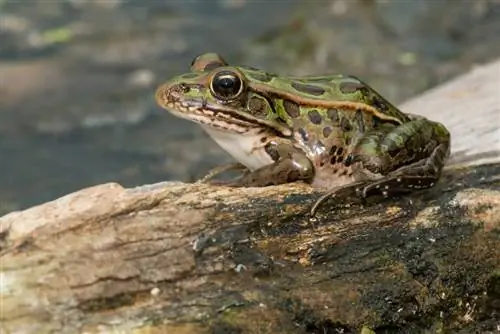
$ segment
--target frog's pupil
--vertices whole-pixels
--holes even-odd
[[[231,90],[234,86],[234,80],[235,79],[226,77],[227,78],[220,78],[218,82],[219,87],[223,90]]]
[[[212,89],[215,94],[219,97],[224,98],[232,98],[236,96],[240,91],[242,83],[239,77],[232,73],[222,72],[217,75],[213,80],[212,85]]]

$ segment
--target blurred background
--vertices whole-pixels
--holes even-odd
[[[37,0],[12,1],[0,0],[0,214],[34,205],[85,187],[113,181],[128,187],[167,180],[193,181],[214,166],[232,160],[195,125],[171,116],[156,106],[153,97],[156,86],[173,75],[188,71],[192,59],[198,54],[209,51],[218,52],[232,64],[252,66],[284,74],[312,74],[345,73],[359,76],[388,98],[397,103],[500,56],[500,0],[209,0],[59,0],[55,1]]]

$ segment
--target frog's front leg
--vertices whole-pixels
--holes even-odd
[[[239,163],[232,163],[226,164],[216,167],[212,169],[203,177],[197,181],[195,182],[198,183],[207,183],[211,180],[216,176],[223,173],[230,171],[246,171],[247,167],[242,164],[238,162]],[[224,185],[224,181],[219,181],[215,182],[211,181],[212,184],[217,184],[218,182]]]
[[[409,122],[398,126],[389,125],[365,134],[356,144],[354,148],[344,161],[347,166],[353,166],[357,163],[357,177],[360,181],[334,189],[319,198],[311,209],[311,215],[314,216],[319,206],[330,197],[342,191],[349,190],[354,190],[357,195],[363,198],[367,197],[373,193],[378,193],[386,197],[402,193],[434,186],[440,176],[445,160],[449,154],[450,146],[450,136],[448,131],[442,124],[433,122],[423,118],[417,118]]]
[[[273,142],[266,145],[265,149],[274,162],[259,168],[253,171],[248,171],[240,178],[226,185],[230,186],[261,187],[283,184],[298,181],[302,181],[309,182],[314,176],[314,166],[304,152],[294,147],[287,143],[282,144]]]

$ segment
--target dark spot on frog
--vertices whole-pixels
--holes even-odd
[[[252,79],[263,82],[268,82],[272,80],[272,76],[267,73],[258,71],[260,72],[255,71],[257,72],[245,72],[246,75]]]
[[[350,145],[351,141],[351,138],[350,137],[346,137],[344,140],[345,146],[346,146]]]
[[[288,115],[293,118],[297,118],[300,114],[300,109],[299,105],[293,102],[288,100],[284,100],[283,102],[283,106]]]
[[[357,124],[359,132],[364,133],[365,131],[365,121],[363,116],[363,112],[360,110],[356,110],[355,116],[355,120]]]
[[[258,116],[264,116],[266,113],[265,103],[263,102],[261,98],[253,96],[248,102],[247,107],[248,109],[253,115]]]
[[[339,176],[346,176],[348,174],[348,170],[347,169],[344,169],[340,172]]]
[[[265,150],[268,155],[270,156],[273,161],[277,161],[280,157],[279,153],[276,148],[276,146],[270,143],[265,146]]]
[[[333,122],[338,122],[339,118],[338,110],[336,109],[328,109],[327,112],[328,118]]]
[[[332,156],[330,160],[330,162],[332,165],[336,165],[337,164],[342,163],[343,159],[343,156]]]
[[[356,91],[366,89],[366,87],[363,83],[359,82],[343,81],[342,80],[339,87],[342,92],[342,93],[346,94],[355,93]]]
[[[338,147],[335,145],[330,148],[329,154],[331,157],[330,161],[332,165],[333,164],[341,163],[342,162],[344,158],[343,154],[344,152],[344,148],[342,147]]]
[[[184,94],[189,92],[190,90],[190,86],[184,83],[180,83],[180,84],[173,87],[172,88],[171,90],[177,92],[184,93]]]
[[[204,71],[214,69],[225,65],[226,67],[227,63],[220,55],[212,53],[206,53],[198,56],[194,58],[191,64],[191,69],[195,71]]]
[[[330,148],[329,154],[330,156],[334,156],[336,155],[337,147],[338,146],[334,145]]]
[[[317,110],[310,110],[308,113],[308,117],[310,121],[314,124],[321,124],[322,120],[322,118],[320,114]]]
[[[340,124],[342,131],[346,132],[350,132],[352,130],[352,126],[350,122],[347,118],[342,118],[340,122]]]
[[[306,142],[310,139],[309,138],[308,134],[305,130],[304,128],[299,128],[298,131],[301,136],[303,141]]]
[[[373,96],[372,99],[372,105],[376,108],[381,111],[386,111],[389,109],[387,103],[377,96]]]
[[[327,126],[323,128],[323,136],[326,138],[328,138],[332,132],[332,128],[328,126]]]
[[[260,141],[262,142],[260,143],[265,143],[267,141],[267,137],[263,136],[265,137],[261,137]]]
[[[324,89],[318,86],[314,85],[306,84],[294,81],[291,85],[292,87],[293,88],[299,92],[304,93],[309,95],[320,96],[324,94],[325,93]]]
[[[213,70],[220,67],[224,65],[224,64],[218,61],[214,61],[206,64],[203,69],[204,72]]]

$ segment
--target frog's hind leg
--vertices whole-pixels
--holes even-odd
[[[361,181],[338,187],[324,194],[318,198],[311,208],[310,213],[311,217],[315,216],[320,206],[329,199],[337,196],[341,196],[342,193],[347,193],[355,195],[363,199],[368,197],[374,192],[378,193],[387,198],[399,194],[410,192],[415,190],[433,187],[437,180],[439,179],[444,161],[448,153],[448,145],[442,144],[436,147],[430,156],[407,166],[402,167],[387,175],[375,180]]]
[[[362,188],[357,191],[359,196],[365,198],[369,196],[371,192],[375,191],[381,193],[384,197],[388,197],[402,193],[433,187],[441,175],[441,171],[448,153],[448,146],[445,144],[439,144],[433,151],[429,157],[420,160],[412,164],[400,168],[377,180],[367,182]]]
[[[409,191],[433,186],[440,176],[445,160],[449,153],[450,143],[450,134],[442,124],[430,121],[424,118],[418,118],[397,126],[375,129],[359,140],[351,155],[350,163],[359,162],[363,169],[378,176],[371,178],[360,194],[364,198],[373,190],[380,190],[383,194],[389,196],[393,193]]]
[[[367,134],[359,141],[351,154],[343,163],[347,166],[357,163],[365,170],[371,172],[364,175],[364,180],[334,189],[320,197],[312,207],[310,214],[314,216],[319,206],[329,198],[345,192],[353,192],[361,198],[366,198],[374,193],[378,193],[386,197],[434,186],[440,176],[445,160],[449,153],[450,144],[448,131],[441,124],[432,122],[422,118],[418,118],[402,125],[375,130]]]

